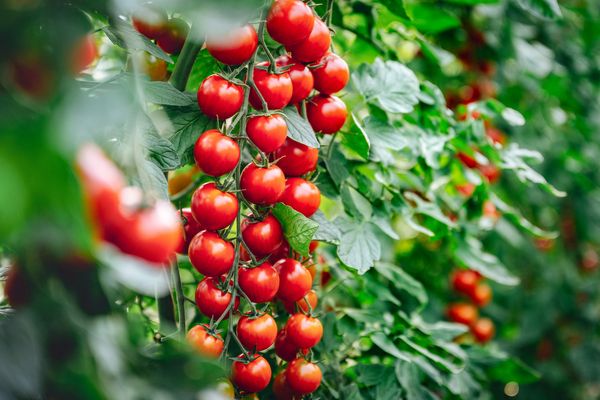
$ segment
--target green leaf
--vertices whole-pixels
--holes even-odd
[[[319,148],[320,146],[315,133],[308,121],[301,117],[298,113],[295,107],[286,107],[283,111],[283,113],[286,118],[288,129],[288,136],[295,141],[306,145],[313,148]]]
[[[142,166],[138,168],[139,180],[139,186],[144,188],[145,192],[155,198],[169,200],[167,179],[165,174],[159,166],[152,161],[148,160],[145,160]]]
[[[401,18],[405,19],[409,19],[408,15],[406,13],[403,0],[381,0],[381,3],[391,12]]]
[[[296,211],[290,207],[282,203],[277,203],[272,210],[273,214],[279,221],[283,228],[284,234],[290,246],[296,251],[305,256],[308,256],[310,243],[319,227],[318,223],[306,217],[302,214]]]
[[[494,255],[484,252],[481,244],[477,239],[471,238],[467,238],[466,240],[459,243],[454,256],[462,263],[469,268],[477,271],[487,278],[498,283],[511,286],[519,284],[519,279],[510,273],[502,263]]]
[[[375,264],[375,269],[389,281],[395,287],[405,291],[414,297],[423,305],[427,303],[428,297],[425,289],[422,284],[407,273],[401,268],[393,264],[380,262]]]
[[[365,160],[367,160],[369,156],[370,144],[369,138],[366,133],[364,129],[361,125],[358,119],[354,113],[352,113],[352,123],[349,131],[344,132],[342,136],[342,143],[347,147],[353,151],[358,155]]]
[[[149,39],[141,34],[128,24],[119,21],[115,26],[104,26],[101,29],[114,44],[128,51],[145,51],[157,57],[170,63],[174,63],[171,57]]]
[[[416,204],[413,208],[414,212],[421,214],[426,215],[439,221],[452,228],[456,228],[458,226],[448,218],[442,211],[439,206],[435,203],[426,201],[416,194],[411,192],[405,192],[404,195],[406,199],[410,200]]]
[[[529,12],[534,16],[546,19],[553,19],[562,18],[562,14],[557,0],[516,0],[516,3],[525,10]]]
[[[400,384],[405,391],[406,397],[407,400],[422,400],[427,398],[420,381],[419,372],[416,365],[412,363],[400,360],[398,360],[395,365],[395,371],[397,379]]]
[[[456,15],[449,11],[442,8],[437,2],[432,3],[412,2],[406,5],[407,12],[416,28],[423,33],[430,34],[436,34],[460,26],[460,20]]]
[[[194,106],[181,108],[179,107],[166,107],[165,110],[170,120],[171,125],[167,131],[167,135],[181,161],[181,164],[189,164],[193,163],[193,147],[198,137],[205,131],[215,126],[215,121],[210,119],[200,112],[198,108]]]
[[[164,171],[174,170],[180,166],[180,161],[172,143],[168,140],[160,136],[155,132],[149,131],[145,138],[149,158],[160,168]]]
[[[342,185],[341,195],[342,201],[345,209],[348,213],[356,218],[362,216],[364,220],[369,220],[373,214],[373,210],[372,206],[368,200],[354,188],[348,185]]]
[[[363,274],[373,266],[375,261],[379,260],[381,256],[381,245],[375,233],[374,232],[376,228],[372,223],[366,222],[356,222],[344,217],[335,219],[335,223],[340,227],[341,235],[340,244],[337,249],[337,254],[341,261],[347,266],[357,270],[359,274]]]
[[[419,353],[436,364],[441,366],[447,370],[455,374],[460,372],[464,368],[464,364],[458,360],[454,360],[449,357],[445,357],[437,354],[433,352],[433,348],[430,349],[419,344],[411,338],[405,335],[399,337],[400,340],[413,350]],[[447,356],[451,356],[448,353]],[[437,349],[442,349],[437,347]]]
[[[144,87],[144,93],[146,97],[146,100],[152,103],[162,105],[183,107],[195,105],[197,104],[195,97],[189,93],[185,93],[178,90],[169,83],[167,82],[144,81],[143,85]]]
[[[328,220],[321,210],[319,210],[310,218],[314,221],[319,225],[319,227],[312,240],[322,241],[334,244],[339,244],[341,233],[338,227],[332,222]]]
[[[381,365],[376,365],[370,364],[368,365],[364,364],[360,364],[356,366],[356,371],[358,375],[358,381],[366,386],[374,386],[381,382],[383,378],[385,373],[390,367],[385,366]]]
[[[371,339],[375,345],[388,354],[398,359],[409,362],[410,360],[392,341],[391,339],[382,332],[377,332],[372,335]]]
[[[553,239],[558,237],[558,232],[552,232],[546,231],[536,226],[524,217],[520,212],[520,211],[512,207],[507,204],[494,194],[492,194],[491,199],[498,210],[502,212],[502,216],[508,219],[528,232],[536,236],[544,238]]]

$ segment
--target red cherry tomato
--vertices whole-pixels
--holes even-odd
[[[312,31],[315,21],[315,17],[310,7],[300,0],[276,0],[273,4],[267,16],[266,25],[269,35],[276,41],[285,46],[295,45],[308,38]]]
[[[217,130],[212,129],[205,132],[199,137],[194,146],[194,157],[197,165],[201,171],[208,175],[216,177],[229,173],[235,168],[240,159],[240,149],[237,143]]]
[[[493,295],[492,290],[490,286],[484,283],[481,283],[476,286],[468,293],[471,299],[477,306],[482,307],[486,306],[491,300]]]
[[[213,277],[221,276],[229,271],[233,265],[235,256],[234,246],[229,242],[223,239],[216,233],[208,231],[202,231],[192,238],[188,251],[190,261],[197,271],[206,276]]]
[[[273,266],[266,262],[254,268],[246,268],[244,267],[239,269],[239,283],[240,287],[252,302],[257,303],[262,303],[271,301],[275,296],[279,287],[279,275]]]
[[[266,153],[270,153],[281,147],[285,142],[287,135],[287,125],[284,118],[279,113],[266,116],[253,116],[248,119],[246,131],[249,138],[260,150]]]
[[[465,303],[453,303],[448,307],[447,312],[448,317],[451,321],[462,324],[467,325],[471,325],[478,317],[478,311],[476,307],[471,304]]]
[[[305,315],[305,314],[298,313],[291,316],[288,320],[286,326],[287,338],[298,347],[305,349],[314,347],[321,340],[323,333],[323,327],[319,319]]]
[[[181,241],[180,246],[177,252],[181,254],[187,254],[190,242],[196,234],[203,230],[202,226],[198,222],[194,217],[190,208],[185,208],[180,211],[180,216],[182,220],[183,230],[183,236]]]
[[[292,82],[293,92],[290,102],[292,104],[298,103],[308,97],[313,89],[314,85],[314,80],[313,75],[307,67],[299,62],[292,59],[289,56],[285,55],[280,57],[276,60],[277,67],[292,66],[287,69],[288,73]]]
[[[492,220],[496,220],[500,218],[501,214],[497,209],[494,203],[490,200],[485,200],[482,208],[482,212],[483,216],[492,219]]]
[[[234,29],[228,34],[223,37],[209,37],[206,42],[206,46],[211,55],[216,59],[221,62],[228,65],[237,65],[242,64],[250,59],[253,55],[258,46],[258,37],[253,25],[247,25],[242,27]]]
[[[89,34],[78,40],[74,47],[71,60],[71,70],[75,76],[79,74],[90,66],[95,61],[98,56],[98,51],[95,40],[93,35]]]
[[[263,69],[255,68],[253,78],[257,88],[266,102],[269,109],[281,109],[288,105],[292,97],[293,91],[293,87],[291,79],[287,72],[283,72],[279,74],[272,74]],[[263,110],[263,105],[256,91],[252,88],[250,95],[250,103],[252,107],[258,110]],[[267,64],[262,63],[263,66]]]
[[[505,134],[496,128],[492,126],[486,126],[486,134],[489,139],[495,144],[498,144],[503,145],[506,143],[507,139]]]
[[[226,310],[231,300],[232,294],[229,292],[224,292],[216,285],[219,281],[215,278],[207,277],[202,280],[198,285],[195,294],[195,298],[197,307],[201,313],[210,318],[218,319]],[[239,298],[236,298],[234,304],[234,312],[239,307]]]
[[[316,132],[327,134],[332,134],[338,132],[343,126],[347,117],[347,109],[345,103],[336,96],[320,95],[311,98],[307,104],[307,116],[311,125]]]
[[[261,351],[265,350],[274,344],[277,334],[277,324],[271,315],[267,314],[263,314],[257,317],[242,316],[239,321],[237,327],[237,334],[240,341],[246,349],[251,350]]]
[[[286,176],[301,176],[315,170],[318,162],[318,149],[309,147],[303,144],[297,142],[289,138],[287,138],[283,146],[278,149],[274,154],[272,158],[273,160],[277,160],[277,166],[279,166]]]
[[[309,252],[312,254],[319,246],[320,242],[315,240],[312,240],[309,245]]]
[[[306,39],[295,45],[285,47],[291,53],[293,58],[299,61],[307,63],[319,60],[321,58],[326,54],[331,44],[331,38],[329,29],[325,23],[320,19],[315,17],[314,24],[310,34]]]
[[[303,395],[311,393],[319,388],[322,378],[322,373],[318,365],[301,358],[292,361],[288,366],[285,373],[287,382],[292,390],[297,393]]]
[[[280,330],[276,338],[275,343],[275,352],[282,360],[286,361],[290,361],[296,358],[298,353],[301,350],[288,338],[287,333],[284,326],[284,328]],[[302,353],[306,354],[308,350],[304,349]]]
[[[288,242],[284,239],[280,245],[275,251],[271,253],[269,257],[269,261],[274,264],[278,262],[279,260],[284,259],[290,257],[290,248]]]
[[[457,156],[462,163],[467,167],[472,169],[477,167],[478,163],[475,158],[463,152],[459,152],[458,154],[457,152]]]
[[[468,198],[472,196],[474,192],[476,187],[473,183],[468,182],[462,184],[456,185],[456,188],[461,195]]]
[[[224,348],[224,342],[220,334],[210,333],[207,325],[196,325],[187,332],[186,339],[198,352],[204,356],[211,358],[219,358]]]
[[[281,202],[289,206],[307,217],[311,217],[318,209],[320,205],[321,199],[320,191],[313,183],[300,178],[287,178],[285,189],[280,199]]]
[[[269,215],[262,221],[251,223],[245,220],[242,226],[242,235],[244,242],[255,257],[261,258],[271,253],[276,250],[283,240],[283,230],[278,220],[274,216]]]
[[[137,31],[143,35],[151,39],[157,39],[165,33],[168,17],[165,11],[155,7],[143,7],[145,8],[132,17],[132,24]]]
[[[223,121],[237,113],[241,108],[244,98],[244,91],[242,87],[230,82],[218,75],[213,74],[207,77],[202,83],[197,92],[197,99],[200,110],[210,118],[217,118]]]
[[[456,291],[465,294],[471,293],[481,279],[481,275],[477,272],[473,270],[456,270],[452,275],[451,280],[452,288]]]
[[[242,172],[240,182],[240,186],[244,197],[250,202],[261,205],[271,205],[276,203],[282,195],[285,188],[285,176],[281,169],[275,165],[268,167],[257,167],[254,163],[250,163]]]
[[[233,194],[221,191],[216,187],[215,183],[210,182],[201,186],[194,192],[191,202],[191,208],[195,218],[205,229],[214,230],[222,229],[230,225],[236,218],[239,207],[238,200]]]
[[[239,356],[240,361],[234,361],[231,367],[232,373],[232,381],[242,392],[253,393],[259,392],[267,387],[270,381],[272,372],[269,364],[266,359],[258,355],[251,356],[251,361],[243,360],[243,355]]]
[[[348,82],[350,77],[349,68],[346,62],[339,56],[333,53],[329,53],[322,59],[318,63],[320,66],[311,70],[314,77],[314,88],[322,94],[333,94],[342,90]]]
[[[471,332],[477,342],[481,343],[485,343],[489,341],[494,337],[495,333],[495,328],[494,324],[490,319],[486,318],[482,318],[473,323],[471,327]]]
[[[178,54],[182,49],[189,32],[189,26],[184,20],[177,18],[172,18],[167,22],[164,33],[156,39],[156,42],[159,47],[167,53],[172,54]]]
[[[144,51],[133,53],[132,57],[135,59],[135,63],[139,66],[140,72],[148,76],[149,79],[153,81],[165,81],[167,78],[167,63],[163,60],[152,55]]]
[[[479,170],[489,183],[492,184],[496,183],[499,179],[501,175],[501,170],[496,166],[492,164],[485,164],[477,166]]]
[[[286,379],[285,371],[280,372],[274,379],[272,390],[274,395],[277,400],[300,400],[301,396],[293,392],[289,386]]]
[[[304,313],[308,313],[311,309],[313,310],[317,308],[318,302],[318,297],[315,291],[311,289],[303,298],[294,303],[292,302],[285,302],[284,305],[287,312],[291,314],[296,314],[296,307]],[[311,275],[314,281],[314,277],[311,271]]]
[[[303,298],[311,288],[312,284],[312,277],[309,271],[299,262],[291,258],[287,258],[276,263],[275,268],[279,270],[280,282],[279,290],[277,296],[285,302],[294,302]]]

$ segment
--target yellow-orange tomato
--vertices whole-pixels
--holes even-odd
[[[214,358],[218,358],[222,353],[224,346],[223,340],[219,334],[214,335],[209,332],[206,325],[196,325],[188,331],[186,338],[191,345],[201,354],[207,357]]]
[[[169,172],[168,177],[168,190],[170,195],[175,195],[179,193],[185,189],[193,183],[195,175],[199,172],[198,166],[194,166],[186,168],[182,170],[173,171]]]

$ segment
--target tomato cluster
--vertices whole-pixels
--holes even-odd
[[[135,29],[143,35],[152,40],[165,52],[171,54],[178,54],[182,49],[189,32],[189,27],[186,21],[179,18],[169,18],[166,12],[160,8],[147,5],[138,10],[132,17],[132,23]]]

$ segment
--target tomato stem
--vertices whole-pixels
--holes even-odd
[[[192,69],[197,56],[203,44],[193,38],[193,26],[192,26],[185,41],[170,79],[170,83],[177,89],[181,91],[185,90]]]
[[[178,329],[181,339],[185,338],[186,328],[186,322],[184,298],[185,297],[183,291],[180,273],[178,263],[176,258],[171,267],[173,280],[174,282],[176,297],[178,317]]]

